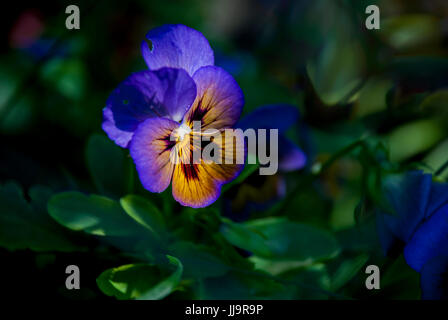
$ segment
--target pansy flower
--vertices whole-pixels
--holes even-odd
[[[399,253],[403,251],[406,262],[412,268],[421,274],[422,298],[434,299],[439,298],[448,298],[448,184],[433,182],[431,175],[416,171],[390,177],[384,182],[384,193],[392,212],[377,212],[377,224],[380,241],[387,255]]]
[[[209,205],[219,197],[221,186],[235,178],[241,171],[243,164],[229,163],[221,164],[200,159],[200,161],[178,161],[187,159],[191,160],[194,148],[198,147],[193,141],[200,141],[207,130],[216,130],[220,132],[233,127],[240,117],[244,101],[243,93],[231,75],[221,68],[214,66],[214,54],[206,38],[199,32],[183,25],[164,25],[148,32],[140,48],[149,70],[133,73],[112,92],[103,111],[103,129],[112,140],[121,147],[130,149],[130,154],[135,163],[143,187],[152,192],[163,192],[171,183],[173,197],[183,205],[197,208]],[[221,156],[235,155],[240,152],[244,152],[244,144],[228,147],[226,139],[216,139],[208,143],[216,144]],[[200,132],[194,129],[194,122],[200,122]],[[207,147],[201,143],[200,149]],[[173,155],[178,160],[173,162]]]

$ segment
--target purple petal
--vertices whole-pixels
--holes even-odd
[[[142,41],[141,48],[143,56],[150,70],[155,70],[163,67],[182,68],[192,75],[200,68],[204,66],[214,65],[214,54],[206,38],[200,32],[183,25],[164,25],[148,32],[145,37],[147,40]]]
[[[191,77],[182,69],[162,68],[154,72],[160,80],[162,86],[162,90],[164,94],[162,104],[167,117],[175,121],[181,121],[186,112],[189,110],[196,97],[196,85]]]
[[[251,112],[238,122],[237,127],[245,130],[249,128],[258,129],[278,129],[279,133],[283,133],[289,128],[296,123],[299,117],[299,112],[298,108],[292,105],[284,104],[279,104],[277,105],[268,105],[260,107]]]
[[[170,141],[171,132],[179,127],[179,123],[165,118],[150,118],[141,123],[135,132],[130,144],[130,154],[136,166],[139,177],[144,188],[152,192],[162,192],[169,186],[174,169],[174,165],[170,159],[171,149],[175,146],[175,141]]]
[[[184,121],[191,123],[194,121],[202,121],[202,129],[220,129],[233,127],[240,117],[244,103],[244,97],[241,89],[238,84],[231,75],[221,68],[213,66],[208,66],[200,69],[194,74],[193,78],[197,87],[197,97],[193,105],[185,115]]]
[[[196,93],[196,86],[192,78],[183,70],[179,69],[164,68],[153,72],[151,71],[144,71],[135,73],[130,76],[117,87],[108,98],[106,106],[103,110],[103,123],[102,127],[109,137],[109,138],[122,147],[127,147],[132,137],[134,132],[140,123],[149,118],[156,117],[165,117],[176,121],[180,121],[195,99]]]
[[[122,130],[118,128],[115,122],[113,113],[111,108],[108,104],[103,110],[103,119],[102,128],[111,140],[121,147],[127,148],[130,141],[133,135],[133,131],[128,131]]]
[[[306,156],[301,149],[297,146],[291,141],[282,135],[279,138],[279,144],[278,148],[279,156],[279,169],[285,172],[291,171],[298,170],[304,167],[306,163]]]

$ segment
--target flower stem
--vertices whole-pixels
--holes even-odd
[[[437,176],[441,175],[448,167],[448,159],[435,173],[434,175]]]
[[[277,212],[281,212],[288,208],[289,204],[293,201],[291,201],[299,190],[301,190],[303,186],[309,185],[317,179],[320,175],[326,171],[338,160],[351,153],[360,147],[365,148],[365,138],[360,139],[355,141],[334,154],[326,161],[322,164],[321,164],[319,168],[307,176],[287,195],[283,201],[283,204],[278,208]]]

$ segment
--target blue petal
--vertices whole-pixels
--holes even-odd
[[[427,300],[442,300],[440,299],[448,300],[448,255],[443,255],[434,258],[427,262],[422,268],[420,281],[422,292],[422,299]]]
[[[292,105],[284,104],[280,104],[276,105],[268,105],[260,107],[256,109],[238,122],[237,127],[245,130],[249,128],[258,129],[278,129],[279,133],[283,133],[296,123],[299,117],[299,112],[298,108]]]
[[[448,205],[445,205],[435,213],[426,221],[420,226],[406,246],[404,251],[404,255],[407,262],[414,270],[419,271],[430,260],[447,252],[448,244]]]
[[[135,131],[140,123],[149,118],[158,117],[164,117],[176,121],[180,121],[193,102],[196,96],[196,86],[192,78],[182,69],[164,68],[153,72],[151,71],[144,71],[135,73],[130,76],[117,87],[108,98],[106,106],[103,111],[103,123],[102,127],[112,141],[123,147],[127,147]]]
[[[377,213],[376,218],[376,227],[380,243],[386,255],[393,256],[398,255],[402,250],[405,244],[405,243],[398,238],[392,230],[390,230],[384,219],[386,215],[382,213]]]
[[[378,213],[377,223],[380,230],[379,235],[383,248],[387,254],[390,249],[395,247],[394,241],[399,240],[405,243],[408,242],[418,226],[424,220],[431,189],[431,176],[418,171],[414,171],[405,174],[388,177],[384,184],[384,188],[383,193],[388,201],[393,211],[392,213]]]
[[[444,205],[448,203],[448,183],[433,183],[431,188],[431,192],[430,201],[429,201],[427,210],[426,217],[429,217]]]
[[[146,39],[150,41],[150,45],[146,40],[142,41],[141,48],[143,56],[150,70],[155,70],[164,67],[181,68],[187,71],[191,77],[200,67],[214,65],[214,54],[206,38],[200,32],[183,25],[164,25],[149,31],[146,35]]]
[[[286,172],[300,169],[304,167],[306,163],[306,156],[302,150],[291,141],[282,135],[279,138],[279,145],[278,149],[279,161],[279,169]]]

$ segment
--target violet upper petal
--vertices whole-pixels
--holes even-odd
[[[155,70],[163,67],[180,68],[185,69],[191,77],[199,68],[206,66],[214,65],[214,54],[206,38],[198,31],[183,25],[178,24],[176,25],[164,25],[151,30],[145,36],[146,40],[142,41],[141,48],[143,57],[150,70]]]

